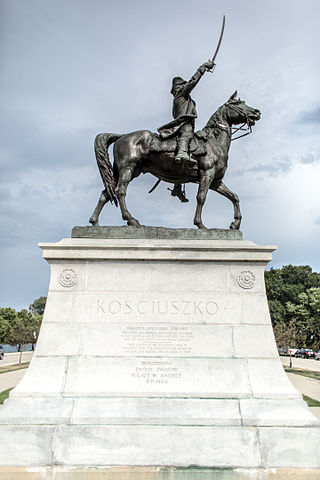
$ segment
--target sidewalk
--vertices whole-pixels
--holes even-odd
[[[295,374],[287,372],[287,376],[296,389],[300,392],[307,396],[316,400],[320,401],[320,381],[300,375]]]
[[[18,370],[1,374],[0,375],[0,392],[14,387],[18,384],[25,374],[27,370],[26,368],[24,369]]]

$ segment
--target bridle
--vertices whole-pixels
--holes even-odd
[[[239,127],[231,127],[232,132],[231,133],[231,137],[237,133],[238,131],[242,131],[247,132],[234,138],[231,138],[231,141],[233,141],[243,137],[252,133],[252,129],[250,124],[245,122]]]
[[[252,127],[250,124],[250,120],[246,113],[245,113],[241,111],[242,116],[244,113],[246,120],[243,124],[238,127],[229,127],[231,128],[231,141],[233,141],[243,137],[252,133]],[[238,109],[233,105],[228,104],[228,106],[232,111],[232,109],[238,113],[240,113],[239,109]],[[241,135],[236,136],[238,137],[232,138],[233,134],[234,136],[239,131],[246,132]]]

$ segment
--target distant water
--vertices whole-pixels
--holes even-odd
[[[19,347],[10,345],[4,344],[3,344],[5,354],[6,353],[10,353],[17,352]],[[32,349],[32,344],[30,343],[28,344],[24,344],[22,348],[22,351],[31,351]]]

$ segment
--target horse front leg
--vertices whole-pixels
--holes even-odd
[[[200,179],[197,196],[197,206],[195,215],[194,220],[194,225],[195,225],[200,229],[206,229],[206,228],[202,221],[202,211],[204,203],[206,199],[207,194],[212,178],[213,177],[206,172],[200,171]]]
[[[234,211],[234,220],[231,224],[229,228],[232,229],[238,230],[240,227],[241,222],[242,218],[239,201],[239,197],[227,187],[226,186],[223,182],[221,182],[217,185],[209,186],[218,193],[227,198],[233,203]]]
[[[141,226],[138,220],[133,217],[128,210],[126,203],[126,195],[128,184],[132,180],[133,176],[133,167],[125,166],[119,173],[119,180],[115,192],[117,196],[122,215],[123,220],[127,221],[127,225],[137,227]]]
[[[110,196],[108,195],[107,190],[103,190],[99,198],[98,203],[94,210],[94,211],[89,220],[89,224],[90,223],[94,226],[99,226],[99,216],[104,205],[110,200]]]

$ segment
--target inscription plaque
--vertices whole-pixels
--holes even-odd
[[[86,340],[83,344],[83,355],[90,355],[104,355],[116,357],[156,357],[211,357],[229,357],[233,356],[232,326],[203,323],[194,324],[191,319],[190,323],[173,324],[169,322],[164,323],[145,322],[133,323],[117,323],[97,324],[93,330],[90,324],[84,326],[83,335]]]
[[[182,379],[182,373],[181,369],[170,360],[147,360],[145,361],[141,361],[141,364],[134,367],[134,371],[131,373],[131,377],[135,379],[143,380],[145,384],[166,384],[171,383],[178,379]]]
[[[158,325],[151,326],[147,325],[128,325],[123,329],[122,338],[124,341],[124,353],[129,354],[134,354],[138,355],[143,354],[180,354],[182,355],[191,353],[191,347],[190,342],[193,338],[193,330],[188,326]]]

